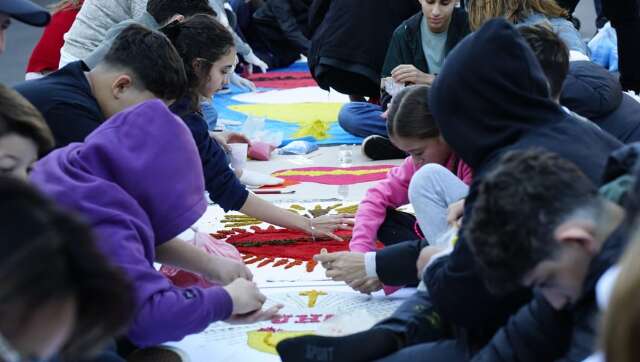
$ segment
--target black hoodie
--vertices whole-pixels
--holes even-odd
[[[540,148],[553,152],[575,163],[594,183],[599,184],[609,154],[622,144],[604,132],[572,118],[550,99],[546,78],[533,52],[515,28],[502,19],[488,21],[479,31],[464,39],[450,54],[430,93],[430,104],[434,117],[443,137],[461,159],[473,168],[476,176],[465,206],[465,214],[469,215],[477,193],[477,186],[483,175],[502,154],[510,150]],[[514,312],[531,298],[529,292],[524,290],[500,298],[489,293],[479,276],[474,260],[461,231],[460,238],[452,254],[435,260],[424,275],[425,282],[436,307],[443,317],[472,332],[480,331],[481,337],[488,337]]]
[[[640,103],[636,101],[630,96],[623,93],[620,83],[613,75],[599,65],[588,61],[570,62],[570,69],[564,84],[560,99],[560,103],[578,114],[591,120],[604,130],[624,143],[628,143],[640,141]]]

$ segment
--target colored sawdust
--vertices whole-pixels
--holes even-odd
[[[277,185],[272,185],[274,186],[266,185],[259,188],[261,189],[279,189],[288,187],[300,184],[301,182],[289,179],[286,179],[283,184]]]
[[[303,87],[317,86],[317,84],[308,71],[303,72],[278,72],[258,73],[250,74],[247,78],[255,83],[257,87],[266,88],[283,89],[287,89]]]
[[[316,120],[311,122],[302,124],[299,130],[295,132],[292,136],[292,138],[300,138],[309,136],[313,137],[317,140],[322,140],[327,139],[330,137],[329,133],[330,125],[328,122],[324,122],[320,120]]]
[[[265,330],[260,330],[247,332],[248,338],[247,342],[250,347],[261,352],[277,355],[276,347],[278,343],[286,339],[315,334],[313,331],[294,331],[272,330],[263,329]]]
[[[348,251],[352,230],[338,230],[333,233],[344,239],[344,241],[338,241],[328,238],[313,238],[304,232],[294,230],[277,228],[273,226],[263,228],[256,226],[252,226],[248,230],[237,228],[229,230],[221,230],[211,236],[221,239],[226,238],[226,242],[232,244],[242,253],[245,264],[255,264],[259,267],[263,267],[269,264],[273,267],[281,267],[288,269],[297,265],[305,264],[307,272],[312,272],[317,264],[313,259],[314,255],[319,254],[323,248],[330,252]],[[382,243],[377,243],[378,249],[383,247]],[[288,259],[286,263],[277,259]]]
[[[287,104],[245,104],[228,106],[228,108],[241,113],[248,115],[260,117],[265,117],[272,120],[288,123],[292,123],[301,127],[294,135],[293,138],[311,136],[319,140],[327,139],[331,136],[327,133],[331,125],[337,121],[338,114],[343,104],[341,103],[289,103]]]
[[[272,175],[287,180],[291,180],[301,182],[312,182],[330,185],[348,185],[381,180],[385,178],[389,170],[395,166],[389,165],[376,165],[374,166],[362,166],[345,168],[327,167],[313,167],[299,168],[275,171]]]

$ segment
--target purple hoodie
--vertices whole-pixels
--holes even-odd
[[[148,101],[119,113],[104,123],[86,138],[84,143],[74,143],[53,152],[37,163],[31,178],[36,185],[62,205],[83,215],[91,225],[101,250],[131,278],[136,290],[136,315],[128,333],[129,340],[142,347],[180,339],[187,335],[203,331],[211,322],[227,319],[232,313],[232,300],[223,288],[177,288],[153,267],[156,247],[173,238],[193,224],[206,210],[201,162],[190,131],[161,101]]]

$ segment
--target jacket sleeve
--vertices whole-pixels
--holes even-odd
[[[406,35],[406,25],[403,23],[394,31],[388,48],[382,70],[381,77],[389,77],[393,69],[399,65],[404,64],[413,64],[413,58],[409,50],[409,44],[407,44]]]
[[[380,281],[387,286],[402,286],[418,282],[416,262],[419,256],[420,252],[424,246],[428,245],[426,240],[416,240],[414,241],[408,241],[388,246],[376,252],[376,272]]]
[[[287,40],[295,46],[297,50],[305,54],[309,52],[310,43],[309,39],[304,35],[297,23],[290,4],[288,0],[277,0],[275,1],[270,1],[266,6],[270,6],[273,13],[274,14],[281,29],[284,33]]]
[[[375,250],[375,243],[378,230],[384,221],[388,207],[395,208],[408,203],[408,189],[410,181],[414,173],[414,166],[411,158],[407,158],[402,165],[392,168],[388,173],[385,179],[379,182],[373,187],[368,190],[357,211],[353,235],[349,245],[350,249],[357,252],[366,252]]]
[[[226,211],[233,210],[240,210],[248,198],[248,192],[244,186],[240,183],[234,172],[230,169],[227,157],[221,146],[216,143],[209,135],[206,123],[200,116],[192,115],[183,117],[191,131],[198,149],[202,162],[205,181],[205,188],[209,193],[211,199]]]
[[[123,271],[132,283],[136,302],[135,315],[127,335],[135,345],[141,347],[154,345],[170,341],[178,341],[187,335],[203,331],[211,322],[227,319],[231,314],[233,306],[230,296],[222,287],[202,288],[177,288],[153,267],[153,261],[147,259],[148,254],[153,255],[153,251],[145,250],[137,230],[145,227],[131,222],[123,227],[124,222],[118,218],[103,221],[93,229],[97,235],[109,235],[109,240],[101,239],[98,246],[112,262]]]
[[[472,362],[522,362],[551,361],[556,359],[564,353],[571,334],[571,321],[570,314],[567,310],[557,311],[541,296],[536,296],[532,301],[524,306],[508,320],[505,326],[500,329],[486,346],[473,357]]]

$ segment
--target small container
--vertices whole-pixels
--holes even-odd
[[[343,167],[349,167],[352,165],[353,161],[353,147],[350,145],[341,145],[339,149],[339,160],[342,168]]]

